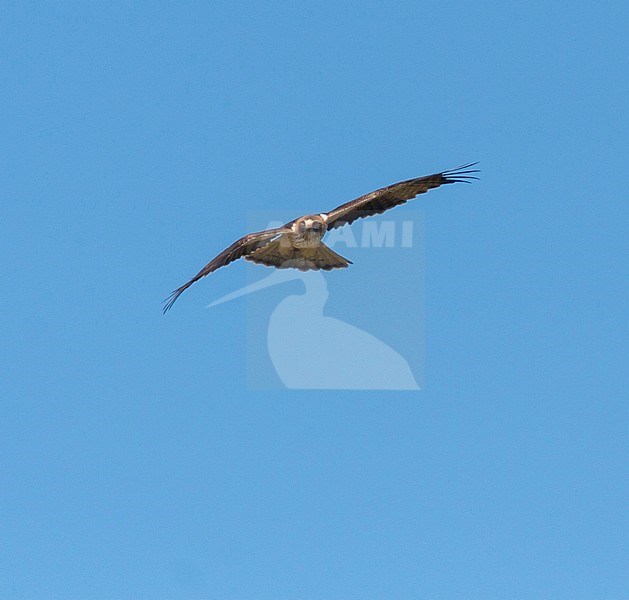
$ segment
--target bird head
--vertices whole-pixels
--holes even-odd
[[[295,221],[293,228],[297,233],[303,234],[307,232],[312,231],[319,233],[321,235],[325,232],[327,228],[325,220],[319,215],[306,215],[308,216],[301,217]]]

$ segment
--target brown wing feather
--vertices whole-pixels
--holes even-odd
[[[327,213],[327,226],[328,230],[349,224],[360,218],[382,213],[389,209],[402,204],[418,195],[443,185],[461,182],[470,183],[472,179],[479,179],[472,174],[479,170],[470,168],[478,163],[472,163],[457,168],[426,176],[400,182],[377,190],[346,203]]]
[[[196,275],[183,285],[172,292],[169,297],[164,300],[165,304],[163,312],[167,312],[182,293],[194,283],[203,277],[224,266],[263,247],[269,243],[279,235],[286,232],[286,227],[275,228],[246,235],[235,242],[223,251],[202,268]]]

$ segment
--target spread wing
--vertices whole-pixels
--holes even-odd
[[[461,182],[469,183],[478,177],[473,175],[479,169],[471,169],[478,163],[471,163],[457,168],[426,176],[400,182],[377,190],[346,203],[327,213],[327,230],[337,228],[343,225],[353,223],[356,219],[382,213],[389,209],[402,204],[418,195],[443,185]]]
[[[280,235],[287,232],[287,225],[282,227],[249,234],[239,239],[219,254],[206,265],[192,278],[187,282],[172,292],[170,296],[164,300],[165,304],[163,312],[166,313],[182,293],[195,282],[221,267],[225,266],[238,259],[252,253],[268,244]]]

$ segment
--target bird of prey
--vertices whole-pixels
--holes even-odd
[[[423,193],[446,184],[467,183],[479,178],[474,175],[479,170],[472,168],[478,163],[471,163],[457,168],[396,183],[359,197],[328,212],[302,216],[279,227],[245,235],[220,253],[200,270],[194,277],[178,288],[165,300],[164,313],[168,311],[181,294],[196,281],[220,268],[242,257],[253,262],[278,268],[296,268],[303,271],[320,269],[329,270],[348,267],[351,261],[339,255],[322,242],[322,236],[329,230],[353,223],[356,219],[382,213]]]

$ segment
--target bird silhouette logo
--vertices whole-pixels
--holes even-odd
[[[260,280],[227,295],[209,304],[208,308],[287,282],[298,280],[304,284],[304,293],[286,295],[272,311],[268,322],[267,345],[270,360],[279,378],[285,387],[291,389],[404,390],[416,390],[420,389],[407,360],[400,353],[372,334],[340,319],[323,314],[329,295],[327,281],[320,271],[278,270]]]

